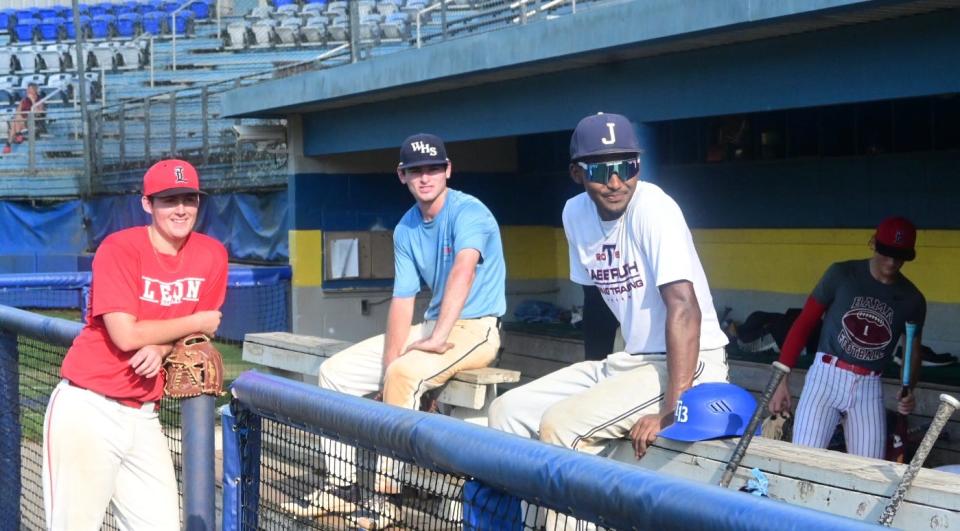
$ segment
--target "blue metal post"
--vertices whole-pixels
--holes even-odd
[[[183,467],[183,514],[184,529],[188,531],[214,531],[216,523],[215,494],[215,478],[214,417],[215,397],[208,395],[201,395],[181,401],[182,425]]]
[[[21,454],[20,450],[21,428],[19,417],[19,365],[16,334],[0,329],[0,471],[4,471],[0,477],[3,487],[0,491],[0,530],[18,530],[20,523],[21,467]]]

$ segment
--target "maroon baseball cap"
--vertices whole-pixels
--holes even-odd
[[[884,219],[878,226],[874,235],[875,245],[875,250],[880,254],[893,258],[909,261],[915,259],[916,228],[907,218],[894,216]]]
[[[204,194],[199,188],[199,178],[195,167],[188,162],[176,159],[167,159],[156,163],[148,169],[144,176],[143,187],[143,195],[150,197],[166,197],[183,194],[194,193]]]

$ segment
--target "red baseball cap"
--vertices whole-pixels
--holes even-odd
[[[150,197],[166,197],[183,194],[194,193],[204,194],[199,188],[199,178],[195,167],[188,162],[176,159],[167,159],[156,163],[148,169],[144,176],[143,187],[143,195]]]
[[[907,218],[894,216],[884,219],[878,226],[874,236],[875,250],[880,254],[893,258],[909,261],[915,259],[916,228]]]

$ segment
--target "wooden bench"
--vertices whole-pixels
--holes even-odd
[[[448,410],[443,412],[453,417],[483,426],[487,426],[487,412],[491,403],[497,396],[497,384],[509,384],[519,382],[522,374],[518,371],[494,367],[485,368],[459,371],[441,388],[437,399],[440,404],[449,406]]]
[[[269,373],[312,384],[317,384],[319,366],[328,358],[350,346],[349,342],[285,332],[245,333],[241,359],[266,368]]]
[[[280,332],[245,334],[242,355],[243,360],[265,367],[272,373],[316,385],[320,365],[328,358],[350,346],[348,342],[313,336]],[[497,385],[520,382],[520,371],[491,367],[460,371],[437,391],[437,401],[446,407],[442,408],[444,412],[458,418],[486,426],[486,410],[497,395]]]
[[[729,488],[738,490],[752,478],[751,468],[759,468],[769,481],[768,494],[774,500],[868,522],[876,522],[904,472],[906,465],[831,451],[800,447],[784,442],[755,436]],[[611,444],[609,456],[614,459],[672,476],[717,486],[738,438],[688,443],[659,438],[642,459],[637,462],[629,441],[617,441]],[[894,527],[905,529],[945,529],[957,526],[960,521],[960,475],[921,468],[893,523]]]

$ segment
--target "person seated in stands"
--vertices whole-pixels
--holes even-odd
[[[8,130],[8,137],[3,152],[6,153],[11,153],[11,145],[14,141],[19,144],[23,141],[23,131],[27,129],[29,122],[29,114],[32,110],[35,115],[35,123],[41,119],[45,110],[44,105],[41,100],[37,83],[29,83],[26,96],[22,98],[12,119],[10,120]]]

